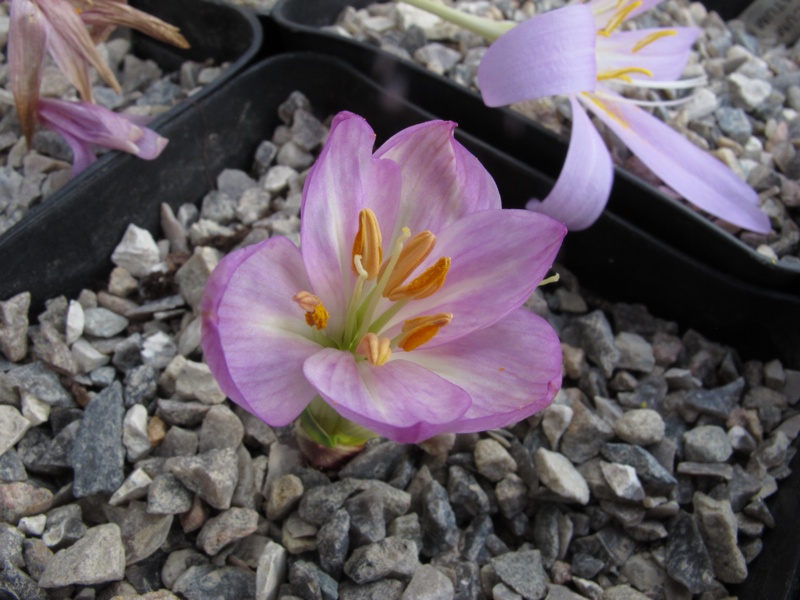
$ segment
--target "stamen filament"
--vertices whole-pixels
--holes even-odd
[[[544,279],[540,282],[538,287],[540,287],[554,283],[558,282],[560,279],[560,274],[556,273],[556,274]]]
[[[395,303],[383,313],[373,321],[369,328],[369,331],[377,333],[409,302],[408,298]]]
[[[358,278],[355,285],[354,292],[348,305],[347,313],[345,323],[344,340],[350,340],[352,334],[356,327],[356,318],[358,311],[358,306],[363,289],[364,282],[368,277],[368,272],[363,268],[360,254],[353,257],[353,264],[358,274]]]
[[[640,40],[633,47],[631,51],[632,53],[636,53],[659,39],[670,36],[674,36],[678,34],[677,30],[673,29],[669,29],[651,33]]]
[[[633,2],[626,6],[619,8],[606,25],[603,30],[598,31],[598,34],[607,37],[622,24],[629,14],[644,4],[641,0]]]
[[[396,265],[400,257],[404,244],[411,236],[411,232],[407,227],[403,227],[401,233],[396,240],[394,248],[388,264],[382,275],[378,279],[376,287],[371,291],[369,303],[363,311],[363,319],[357,333],[354,337],[347,337],[344,339],[361,339],[366,332],[365,329],[371,323],[373,314],[378,302],[382,296],[392,272]],[[362,309],[359,309],[360,314]]]

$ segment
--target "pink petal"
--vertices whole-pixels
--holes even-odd
[[[299,249],[286,238],[277,236],[256,245],[246,247],[223,258],[208,280],[201,307],[203,320],[202,345],[205,357],[222,390],[233,400],[271,425],[282,426],[291,423],[315,396],[315,391],[303,376],[303,361],[321,349],[311,338],[312,330],[306,323],[303,310],[291,299],[298,291],[310,289]]]
[[[330,312],[329,330],[333,335],[343,330],[347,303],[356,279],[352,267],[352,247],[358,229],[359,213],[362,208],[370,208],[375,212],[384,234],[384,252],[388,247],[388,237],[393,229],[401,192],[401,176],[399,168],[392,162],[373,158],[372,153],[375,135],[364,119],[351,113],[340,113],[334,121],[326,144],[307,178],[303,194],[301,235],[304,261],[315,294],[319,296]]]
[[[768,216],[760,209],[757,193],[719,160],[690,142],[679,133],[642,109],[629,103],[615,101],[610,94],[605,94],[598,100],[602,106],[590,98],[580,98],[611,130],[615,132],[640,160],[668,185],[698,207],[735,225],[760,233],[768,233],[771,229]]]
[[[118,92],[120,91],[119,85],[108,65],[103,59],[92,41],[89,33],[73,6],[67,0],[48,0],[37,4],[45,15],[48,26],[48,43],[51,54],[56,63],[69,80],[78,90],[84,100],[91,101],[92,94],[88,71],[88,66],[94,67],[102,78]]]
[[[481,61],[478,71],[478,83],[485,103],[489,106],[500,106],[549,95],[575,93],[595,90],[597,72],[595,52],[596,29],[591,9],[585,5],[573,5],[547,12],[527,20],[510,30],[491,45]]]
[[[595,16],[597,29],[601,30],[605,28],[609,21],[618,9],[630,5],[638,0],[628,0],[621,2],[618,0],[590,0],[587,4],[591,9]],[[650,10],[664,0],[641,0],[641,5],[630,12],[625,19],[625,21],[633,19],[647,11]]]
[[[565,226],[548,217],[528,211],[503,209],[483,211],[469,215],[442,231],[432,255],[419,268],[424,269],[442,256],[450,256],[452,262],[443,287],[428,298],[410,301],[389,325],[386,336],[394,337],[405,319],[420,315],[429,315],[445,312],[453,313],[453,319],[426,347],[438,346],[496,322],[518,307],[527,299],[551,267],[566,232]]]
[[[632,50],[639,41],[651,34],[666,29],[648,29],[616,32],[609,37],[597,36],[597,63],[598,75],[608,70],[626,69],[633,66],[648,69],[653,73],[652,78],[642,74],[632,73],[628,75],[634,79],[662,81],[671,81],[679,79],[688,61],[692,46],[702,31],[698,28],[688,27],[673,28],[677,35],[660,38],[633,54]]]
[[[329,404],[342,416],[379,434],[400,443],[415,443],[449,430],[451,422],[460,418],[469,408],[471,401],[466,392],[423,367],[405,360],[391,360],[383,366],[374,366],[364,360],[357,361],[351,353],[332,349],[324,349],[307,360],[304,369],[305,375]]]
[[[394,235],[398,235],[403,226],[409,227],[413,235],[425,229],[437,233],[446,226],[467,214],[481,210],[501,208],[500,196],[494,181],[479,161],[454,138],[455,123],[442,121],[431,121],[407,128],[391,138],[375,153],[376,157],[392,160],[398,164],[402,173],[402,193]]]
[[[599,217],[607,203],[613,182],[614,170],[612,159],[602,139],[580,103],[572,95],[570,99],[572,108],[572,130],[566,160],[555,186],[543,202],[532,198],[526,206],[527,209],[547,215],[563,223],[573,232],[585,229],[592,225]]]
[[[40,99],[38,107],[38,115],[43,125],[52,129],[64,137],[72,147],[75,157],[73,172],[77,173],[94,161],[91,150],[92,145],[129,152],[143,159],[153,159],[158,157],[168,141],[149,129],[135,124],[132,119],[123,114],[113,112],[101,106],[84,102],[73,102],[51,99]]]
[[[460,420],[449,427],[451,432],[473,432],[502,427],[519,421],[548,407],[561,385],[562,373],[562,353],[558,335],[546,321],[524,309],[517,309],[491,327],[477,331],[445,345],[429,349],[425,346],[402,356],[406,359],[424,366],[469,393],[473,403]]]

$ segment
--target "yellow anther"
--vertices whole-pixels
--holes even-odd
[[[306,291],[300,291],[291,299],[294,301],[306,312],[313,312],[316,307],[321,304],[320,298]]]
[[[357,353],[366,357],[372,365],[378,366],[382,366],[388,361],[392,354],[390,346],[391,342],[389,338],[380,338],[374,333],[370,332],[363,337],[356,350]]]
[[[370,209],[366,208],[359,211],[359,228],[354,240],[352,252],[353,259],[352,266],[354,272],[358,274],[355,262],[355,256],[361,256],[362,265],[367,274],[367,280],[374,280],[378,275],[382,262],[382,237],[376,214]]]
[[[641,0],[637,0],[625,6],[620,6],[606,25],[604,29],[598,31],[598,34],[607,37],[622,24],[629,14],[644,4]]]
[[[384,296],[389,298],[389,300],[394,301],[405,299],[422,299],[430,296],[443,286],[451,263],[450,257],[440,257],[435,264],[429,267],[420,275],[413,280],[407,285],[398,287],[393,290],[384,292]]]
[[[627,75],[633,73],[645,75],[649,77],[653,77],[652,71],[639,67],[628,67],[626,68],[603,71],[597,75],[597,79],[599,80],[620,79],[629,83],[633,80]]]
[[[330,315],[318,297],[306,291],[300,291],[292,298],[305,312],[305,320],[309,326],[315,327],[319,330],[326,328]]]
[[[320,303],[314,310],[313,312],[305,312],[305,318],[308,325],[314,327],[319,330],[326,328],[330,315],[326,308]]]
[[[403,246],[398,259],[390,275],[385,288],[384,296],[388,297],[388,295],[403,283],[410,275],[428,256],[435,246],[436,240],[436,236],[429,231],[423,231],[406,242]],[[382,277],[388,264],[388,260],[381,268],[379,276]]]
[[[673,29],[665,30],[655,32],[648,35],[635,44],[631,51],[632,53],[636,53],[645,47],[658,40],[665,37],[674,36],[678,34],[677,30]]]
[[[405,321],[402,327],[402,334],[397,346],[407,352],[409,352],[428,342],[436,336],[441,328],[447,325],[451,322],[453,317],[452,313],[438,313],[440,314],[419,317]]]

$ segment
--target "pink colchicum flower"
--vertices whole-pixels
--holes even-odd
[[[573,230],[585,229],[598,219],[607,202],[613,181],[613,163],[604,143],[585,112],[587,108],[621,139],[642,162],[669,186],[701,209],[738,226],[762,233],[770,231],[769,217],[760,209],[757,193],[724,164],[637,105],[668,105],[686,100],[656,102],[636,101],[623,97],[616,90],[625,86],[665,90],[692,88],[704,82],[704,78],[680,80],[692,46],[701,31],[693,27],[620,30],[620,25],[657,5],[662,0],[595,0],[550,11],[519,23],[491,21],[459,12],[429,0],[402,0],[466,27],[492,41],[478,68],[478,84],[485,103],[492,108],[555,94],[570,94],[573,120],[568,156],[555,187],[544,201],[532,200],[527,207],[555,217]]]
[[[435,121],[411,127],[395,135],[372,154],[375,135],[363,118],[342,112],[334,119],[327,143],[307,179],[302,200],[301,251],[287,238],[275,237],[229,254],[220,262],[207,283],[202,305],[203,323],[202,345],[207,362],[227,397],[273,426],[288,425],[321,398],[343,418],[397,442],[415,443],[442,432],[470,432],[505,426],[548,406],[561,384],[561,351],[557,335],[546,321],[521,307],[549,270],[567,230],[553,219],[526,210],[502,210],[496,185],[482,165],[453,138],[454,123]]]
[[[155,132],[134,122],[130,116],[113,112],[101,106],[84,102],[74,102],[51,99],[39,99],[37,115],[40,122],[45,126],[57,132],[68,142],[74,153],[73,175],[77,174],[97,160],[92,147],[97,146],[124,151],[149,160],[157,158],[169,142]]]

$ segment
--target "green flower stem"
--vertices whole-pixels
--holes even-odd
[[[340,446],[362,446],[370,439],[377,436],[373,432],[344,418],[340,415],[318,395],[301,414],[299,421],[299,425],[306,435],[319,445],[330,449],[334,449]]]
[[[464,28],[483,37],[490,42],[493,42],[517,24],[510,21],[495,21],[469,14],[431,0],[398,0],[438,16],[447,21]]]

